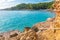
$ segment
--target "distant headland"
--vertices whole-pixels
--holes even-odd
[[[34,4],[30,3],[26,4],[26,3],[19,4],[13,7],[9,8],[2,9],[5,10],[35,10],[46,9],[51,9],[52,7],[52,3],[53,5],[54,1],[50,2],[36,3]]]

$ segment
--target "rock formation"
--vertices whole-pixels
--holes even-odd
[[[52,21],[49,19],[50,21],[47,22],[39,23],[38,24],[34,25],[33,30],[35,28],[39,30],[42,30],[41,28],[43,28],[43,31],[40,32],[38,31],[37,34],[40,34],[38,35],[39,36],[38,39],[40,39],[40,40],[60,40],[60,0],[55,0],[55,3],[53,4],[53,7],[54,7],[54,11],[56,13],[56,17],[53,19],[53,21]],[[46,30],[44,30],[46,28]],[[46,26],[46,25],[48,25]],[[42,26],[42,27],[41,27]]]
[[[60,0],[55,0],[54,6],[54,10],[56,14],[55,21],[55,28],[60,28]]]
[[[60,40],[60,0],[55,0],[55,3],[53,4],[54,10],[56,14],[56,16],[51,25],[49,26],[52,27],[52,28],[48,30],[48,29],[43,31],[39,33],[37,33],[41,36],[40,39],[41,40]],[[41,38],[42,38],[43,39],[41,39]]]

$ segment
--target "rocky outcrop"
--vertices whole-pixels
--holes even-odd
[[[13,39],[17,40],[17,36],[21,33],[20,32],[16,30],[14,31],[7,32],[5,33],[1,33],[0,36],[0,40],[15,40]]]
[[[28,28],[30,30],[27,31],[27,27],[24,32],[20,32],[16,30],[8,32],[1,34],[0,35],[0,40],[37,40],[37,36],[35,31],[31,29]]]
[[[37,40],[37,37],[36,32],[30,29],[29,31],[22,33],[25,35],[21,36],[20,40]]]
[[[56,14],[55,21],[54,19],[55,22],[54,23],[55,27],[54,25],[55,28],[60,28],[60,0],[55,0],[55,2],[53,6],[54,8],[54,10]]]
[[[52,29],[53,27],[52,28],[53,24],[55,18],[48,18],[47,21],[38,23],[34,25],[32,29],[35,31],[40,31],[38,30],[43,31],[44,29],[44,31],[48,29]]]
[[[39,32],[37,33],[38,37],[38,40],[54,40],[55,38],[54,34],[55,36],[54,31],[55,30],[49,29],[41,32]]]

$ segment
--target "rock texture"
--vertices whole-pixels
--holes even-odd
[[[55,38],[54,34],[54,30],[50,29],[40,32],[37,33],[38,37],[39,40],[54,40]]]
[[[54,21],[55,25],[54,27],[56,28],[60,28],[60,0],[56,0],[54,6],[54,10],[56,14],[55,21],[54,19],[55,23]]]
[[[34,25],[32,29],[36,31],[39,30],[43,31],[43,30],[55,28],[51,26],[53,26],[53,22],[55,18],[48,18],[47,21],[38,23]]]

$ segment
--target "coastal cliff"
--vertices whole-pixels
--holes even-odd
[[[25,32],[20,32],[16,30],[4,33],[1,33],[0,36],[0,40],[60,40],[60,0],[55,0],[55,3],[53,5],[54,10],[56,14],[56,17],[54,18],[48,18],[47,21],[35,24],[34,26],[33,24],[33,28],[30,28],[26,27],[24,31]]]

